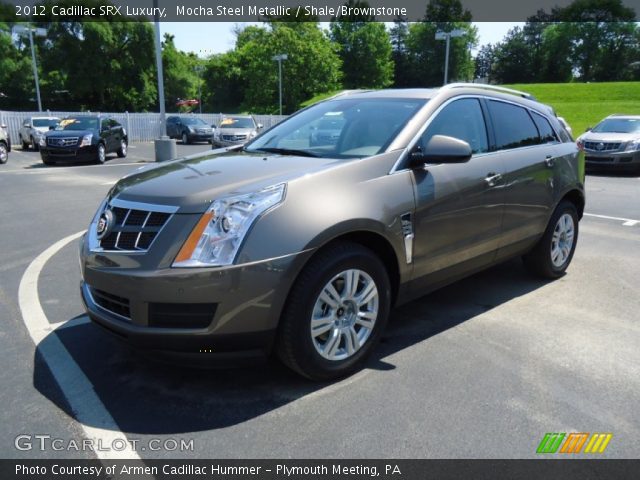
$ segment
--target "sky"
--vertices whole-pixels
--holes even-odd
[[[235,37],[232,32],[237,23],[209,22],[165,22],[160,24],[162,34],[169,33],[175,36],[175,44],[178,49],[188,52],[192,52],[204,57],[212,54],[226,52],[234,47]],[[479,33],[479,46],[489,43],[496,43],[502,40],[510,28],[524,25],[524,22],[473,22]]]

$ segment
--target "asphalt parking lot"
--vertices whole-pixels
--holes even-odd
[[[124,438],[137,441],[136,455],[149,458],[532,458],[545,432],[611,432],[613,436],[603,458],[640,458],[640,294],[640,176],[606,172],[587,176],[587,213],[581,223],[577,251],[566,276],[551,283],[530,278],[517,259],[476,275],[395,310],[382,344],[363,372],[335,384],[316,384],[301,379],[277,363],[241,370],[197,370],[154,363],[131,352],[87,322],[78,290],[77,234],[85,228],[112,183],[152,159],[153,144],[135,144],[125,160],[111,156],[105,165],[44,167],[35,152],[12,151],[8,163],[0,166],[0,351],[1,457],[6,458],[92,458],[112,455],[67,449],[70,440]],[[60,451],[34,440],[32,449],[16,449],[16,437],[42,435],[59,440]],[[177,146],[180,155],[211,149],[208,144]],[[172,440],[190,442],[192,448],[174,449]]]

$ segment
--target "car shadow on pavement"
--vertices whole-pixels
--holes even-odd
[[[139,434],[174,434],[218,429],[245,422],[328,387],[331,383],[316,383],[301,378],[274,360],[262,365],[244,369],[206,370],[158,363],[139,356],[91,324],[86,324],[62,329],[50,334],[37,349],[34,373],[34,387],[61,410],[74,417],[69,405],[51,383],[55,384],[48,367],[42,360],[39,352],[54,335],[58,336],[66,348],[92,384],[98,396],[123,432]],[[495,307],[540,288],[548,283],[529,276],[518,260],[513,260],[458,282],[393,310],[383,339],[364,369],[376,371],[404,368],[401,364],[395,366],[389,358],[392,354],[429,340],[438,334],[487,312]],[[337,381],[332,388],[341,387]],[[344,386],[352,385],[347,379]]]

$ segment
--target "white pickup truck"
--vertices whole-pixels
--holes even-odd
[[[60,123],[60,119],[56,117],[29,117],[23,121],[23,123],[19,131],[19,141],[23,150],[27,150],[31,146],[36,152],[39,148],[39,143],[40,137],[50,130],[51,127],[55,127]]]

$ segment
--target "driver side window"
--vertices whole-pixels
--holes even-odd
[[[488,152],[488,143],[486,126],[479,100],[472,98],[466,98],[464,99],[456,100],[444,107],[436,116],[423,134],[418,143],[423,150],[431,138],[435,135],[444,135],[462,140],[468,143],[471,147],[473,154]]]

